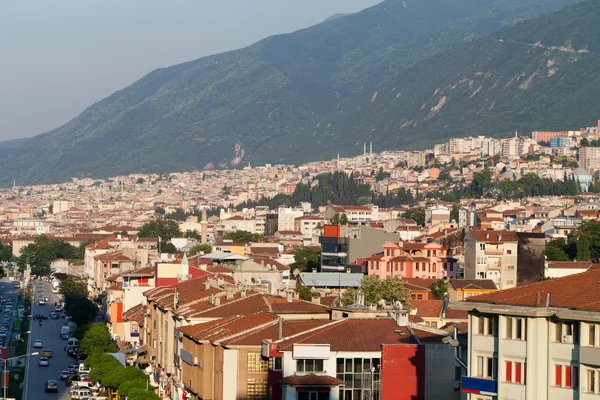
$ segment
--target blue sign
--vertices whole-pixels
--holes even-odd
[[[497,381],[489,379],[462,376],[461,381],[461,392],[486,395],[497,396]]]

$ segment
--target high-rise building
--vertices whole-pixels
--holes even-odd
[[[580,148],[579,153],[579,163],[582,168],[589,172],[593,174],[593,172],[600,169],[600,147],[589,147],[585,146]]]

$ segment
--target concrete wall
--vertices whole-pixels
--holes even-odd
[[[544,276],[545,260],[545,233],[517,232],[518,248],[517,273],[517,285],[522,285],[539,281],[540,278]]]
[[[365,258],[383,251],[383,244],[387,241],[396,241],[399,239],[399,235],[394,233],[388,233],[382,230],[365,227],[360,227],[359,237],[355,239],[356,238],[349,237],[348,254],[348,263],[352,263],[358,258]]]
[[[459,365],[455,362],[454,349],[451,345],[443,343],[433,343],[425,345],[425,376],[424,380],[427,384],[425,386],[425,399],[438,400],[456,400],[460,399],[460,392],[455,390],[460,387],[460,382],[456,380],[455,368]]]

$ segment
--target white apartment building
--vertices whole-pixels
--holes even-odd
[[[52,203],[52,213],[55,214],[65,212],[72,208],[73,207],[73,203],[71,201],[67,200],[54,200]]]
[[[51,229],[50,224],[43,220],[38,220],[29,219],[25,220],[17,220],[13,221],[13,226],[11,230],[11,234],[16,235],[39,235],[46,234],[50,233]]]
[[[282,206],[278,210],[278,231],[295,231],[295,219],[304,215],[304,211],[301,209],[290,208]]]
[[[584,146],[579,149],[579,161],[580,167],[593,174],[596,170],[600,170],[600,147],[590,147]]]
[[[322,232],[322,227],[330,221],[323,217],[315,215],[304,215],[295,219],[294,231],[301,231],[304,238],[309,238],[313,237],[320,236]]]
[[[470,400],[513,399],[533,400],[578,399],[591,400],[600,398],[600,298],[597,294],[600,289],[600,265],[595,265],[586,272],[527,285],[512,289],[469,298],[466,302],[454,303],[450,307],[469,310],[469,328],[468,376],[462,377],[461,390]]]
[[[501,290],[515,287],[517,282],[517,254],[518,246],[516,233],[512,231],[504,231],[482,230],[472,229],[467,234],[465,240],[465,260],[464,277],[467,279],[489,279],[493,280],[497,287]]]

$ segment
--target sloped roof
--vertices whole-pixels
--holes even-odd
[[[397,343],[412,344],[417,344],[407,327],[400,327],[395,321],[390,318],[382,318],[380,319],[346,319],[335,321],[316,330],[280,342],[278,345],[279,351],[291,351],[294,344],[329,344],[331,351],[381,351],[381,344],[393,344]]]
[[[420,316],[424,318],[438,318],[440,317],[443,305],[443,300],[411,300],[410,307],[412,310],[416,310],[416,315]]]
[[[451,279],[450,284],[456,289],[471,289],[492,290],[497,290],[497,288],[493,281],[489,279]]]
[[[280,384],[286,386],[340,386],[345,384],[345,381],[336,378],[328,375],[322,374],[324,375],[311,373],[310,374],[300,375],[291,375],[284,378],[279,381]]]
[[[586,311],[600,311],[600,297],[598,293],[600,289],[600,265],[596,264],[584,272],[564,277],[534,283],[496,292],[469,297],[466,302],[533,307],[545,307],[548,293],[550,295],[550,306],[555,307]]]
[[[512,231],[506,231],[484,230],[480,230],[472,229],[471,234],[477,242],[516,242],[517,240],[516,232]]]
[[[279,323],[255,331],[235,338],[227,341],[227,345],[257,345],[257,346],[261,345],[264,339],[277,340],[279,339]],[[291,337],[306,331],[323,326],[332,322],[329,320],[321,319],[299,320],[289,320],[283,319],[282,324],[282,337]]]
[[[144,327],[144,318],[146,311],[146,306],[142,304],[139,304],[135,306],[124,312],[122,316],[124,321],[133,321],[137,322],[140,327]]]
[[[207,340],[215,342],[225,341],[228,339],[232,339],[242,334],[246,334],[260,328],[263,328],[271,324],[277,324],[279,318],[272,314],[265,312],[260,312],[247,315],[236,315],[198,324],[181,327],[179,329],[183,334],[195,340]]]

